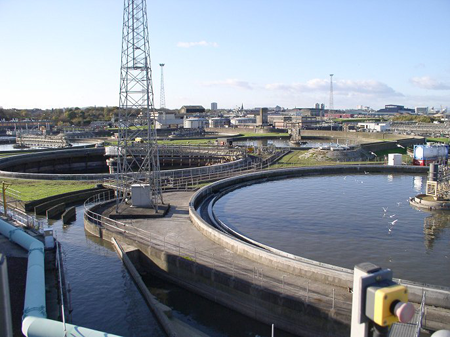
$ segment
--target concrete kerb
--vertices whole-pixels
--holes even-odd
[[[352,174],[365,172],[378,173],[427,173],[428,167],[405,166],[363,165],[365,166],[343,166],[321,167],[295,168],[283,169],[251,173],[232,178],[228,178],[201,188],[191,199],[189,206],[189,212],[191,220],[196,228],[207,237],[218,244],[240,255],[279,270],[312,279],[331,285],[352,288],[352,270],[325,264],[299,257],[291,258],[278,255],[238,240],[231,236],[218,230],[207,223],[196,210],[205,198],[216,193],[220,193],[225,189],[234,187],[240,184],[246,184],[298,176],[330,174]],[[420,303],[423,291],[427,291],[427,304],[450,309],[450,289],[445,287],[439,287],[406,281],[401,281],[410,287],[410,298],[412,302]]]

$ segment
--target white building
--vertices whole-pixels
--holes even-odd
[[[206,128],[208,125],[208,120],[205,118],[185,118],[184,121],[183,125],[185,129],[191,129]]]
[[[181,127],[183,124],[183,119],[181,118],[176,118],[176,116],[174,113],[158,112],[156,114],[156,129],[165,129],[170,128],[172,129]]]
[[[367,122],[365,123],[358,123],[358,128],[369,132],[384,132],[390,129],[390,123],[379,123],[371,122]]]
[[[237,117],[239,118],[235,118],[231,119],[231,124],[234,125],[241,125],[256,124],[256,118],[252,117]]]
[[[429,110],[428,111],[428,107],[415,107],[415,113],[418,114],[428,114]]]

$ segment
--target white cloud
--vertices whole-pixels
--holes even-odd
[[[333,82],[333,93],[340,95],[345,95],[350,96],[356,94],[373,95],[396,96],[404,96],[387,85],[381,82],[373,80],[338,80]],[[264,87],[269,90],[279,90],[302,93],[311,92],[320,92],[329,91],[330,83],[328,79],[313,79],[303,83],[296,83],[288,84],[278,83],[268,84]]]
[[[450,90],[450,85],[447,84],[439,81],[428,76],[423,76],[425,77],[415,77],[410,79],[410,82],[415,86],[423,89],[438,90]]]
[[[218,43],[216,42],[209,42],[202,40],[203,41],[195,42],[178,42],[176,47],[187,48],[199,46],[208,47],[218,47]]]
[[[236,79],[227,79],[223,81],[221,81],[203,82],[202,85],[212,87],[218,87],[216,86],[223,87],[228,87],[246,89],[250,90],[254,89],[254,86],[248,82]]]

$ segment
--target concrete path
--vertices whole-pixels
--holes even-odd
[[[338,288],[330,289],[330,286],[316,282],[311,282],[307,279],[282,272],[236,254],[213,242],[200,233],[192,224],[189,217],[189,201],[194,192],[170,192],[164,194],[164,202],[171,205],[170,211],[164,218],[146,219],[120,220],[120,222],[127,224],[125,228],[127,232],[136,234],[142,239],[147,239],[150,245],[163,245],[165,251],[180,256],[198,261],[212,268],[233,274],[250,281],[257,285],[269,288],[284,294],[296,297],[301,297],[309,303],[313,303],[325,309],[340,308],[349,314],[351,310],[351,295],[348,289]]]

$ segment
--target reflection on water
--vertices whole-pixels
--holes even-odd
[[[414,187],[414,191],[418,193],[419,195],[423,189],[424,183],[426,183],[426,178],[422,176],[416,176],[413,181]]]
[[[72,322],[85,327],[125,336],[149,336],[160,337],[165,336],[110,243],[99,238],[90,235],[84,231],[83,216],[84,207],[77,207],[77,220],[69,226],[63,226],[61,221],[55,221],[51,226],[56,232],[57,239],[61,242],[67,280],[70,284],[73,311],[72,316]],[[158,298],[161,302],[172,308],[175,317],[212,337],[223,337],[227,336],[246,337],[258,336],[265,337],[270,337],[270,327],[194,294],[190,292],[149,275],[143,278],[152,294]],[[276,336],[283,337],[292,337],[291,334],[277,331]]]
[[[423,231],[425,236],[424,244],[428,252],[433,250],[435,241],[440,239],[443,234],[445,229],[449,230],[450,226],[450,213],[440,213],[436,212],[429,216],[424,219],[424,227]],[[448,253],[450,254],[450,250]]]
[[[303,257],[352,269],[356,264],[367,261],[392,269],[395,277],[433,284],[446,285],[450,284],[450,268],[441,268],[450,264],[450,217],[426,213],[413,208],[409,204],[409,198],[423,191],[418,189],[418,182],[426,176],[361,174],[345,176],[341,175],[297,178],[261,183],[241,188],[224,195],[213,207],[218,218],[237,230],[261,242]]]
[[[72,313],[72,322],[78,325],[110,333],[126,336],[165,336],[146,304],[141,295],[110,244],[98,238],[91,236],[84,232],[83,215],[84,208],[81,206],[77,208],[77,219],[72,225],[63,226],[61,221],[56,221],[50,226],[55,230],[57,238],[61,243],[63,254],[63,260],[66,272],[66,278],[70,285],[73,312]]]

